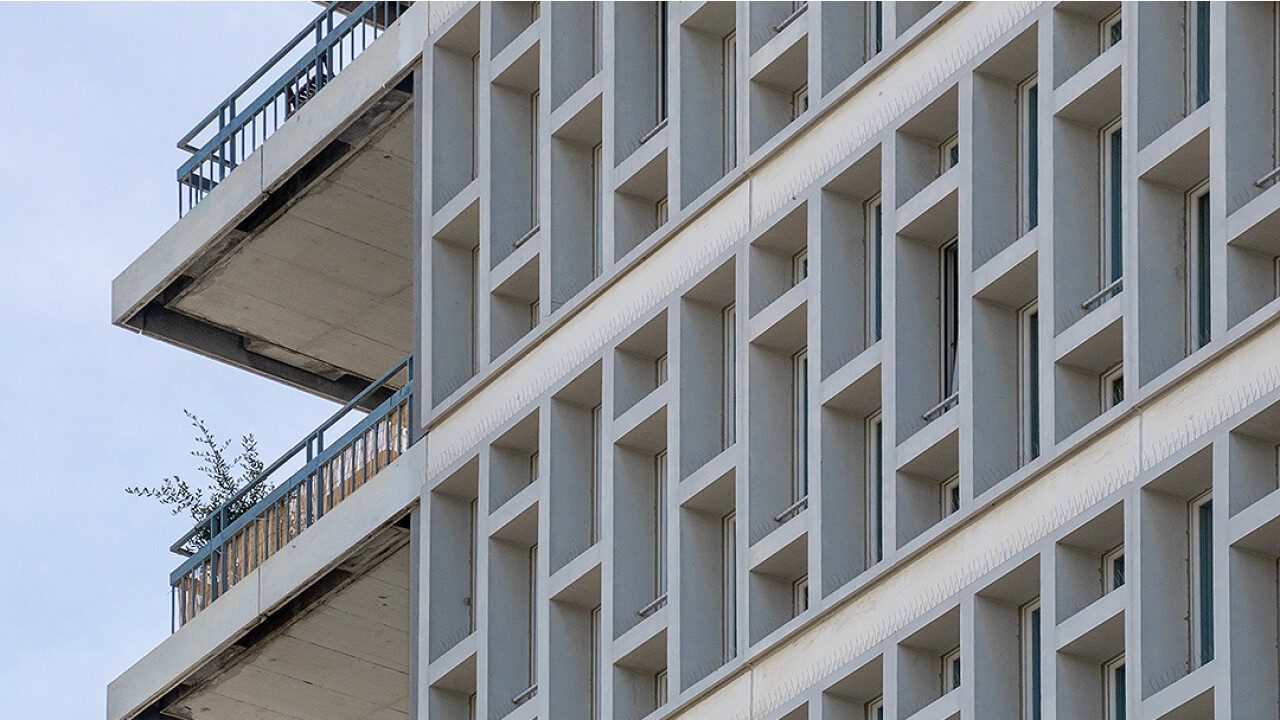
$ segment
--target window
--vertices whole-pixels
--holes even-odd
[[[600,672],[603,654],[602,650],[603,638],[602,611],[601,606],[597,606],[591,610],[591,666],[589,671],[590,713],[591,720],[601,720],[603,716],[601,706],[602,694],[600,684]]]
[[[664,196],[656,202],[654,207],[655,227],[659,228],[665,225],[669,218],[669,211],[668,198]]]
[[[668,671],[664,668],[654,675],[654,693],[655,707],[660,708],[664,706],[668,701]]]
[[[960,647],[955,648],[941,657],[941,677],[942,691],[944,695],[958,688],[961,684],[961,666]]]
[[[471,108],[472,116],[470,141],[471,145],[471,172],[470,177],[473,181],[478,177],[479,163],[479,128],[481,120],[480,103],[480,53],[478,52],[471,57]]]
[[[529,304],[530,320],[530,329],[536,328],[540,320],[540,301],[536,299]]]
[[[1122,655],[1104,664],[1103,669],[1104,704],[1106,714],[1106,720],[1126,720],[1127,714],[1126,689],[1126,677],[1124,656]]]
[[[540,185],[539,148],[539,120],[540,91],[534,91],[530,97],[530,117],[529,136],[530,158],[530,206],[529,213],[531,229],[537,228],[539,224],[539,189]]]
[[[865,46],[866,48],[865,59],[868,59],[883,50],[883,2],[869,2],[865,4],[867,16],[865,20],[866,34]]]
[[[1100,22],[1100,51],[1103,52],[1119,43],[1123,39],[1122,14],[1121,10],[1117,10]]]
[[[797,617],[809,609],[809,587],[807,573],[796,580],[792,584],[792,618]]]
[[[538,681],[538,669],[537,665],[538,651],[538,625],[537,618],[539,573],[538,556],[538,546],[536,543],[530,547],[528,555],[528,569],[529,575],[527,603],[528,607],[529,649],[528,662],[528,686],[532,689],[537,687]],[[525,695],[533,696],[526,691]]]
[[[1213,505],[1211,493],[1205,493],[1190,503],[1190,551],[1191,563],[1190,584],[1192,668],[1200,667],[1214,658],[1213,595]]]
[[[864,205],[865,231],[865,266],[867,295],[866,300],[867,316],[866,320],[868,345],[881,339],[882,329],[882,243],[883,223],[881,198],[878,194]]]
[[[1038,304],[1033,302],[1018,312],[1019,377],[1020,451],[1023,464],[1036,459],[1040,453],[1040,417]]]
[[[480,326],[480,315],[482,279],[482,268],[480,258],[480,246],[476,245],[471,252],[471,318],[470,327],[471,371],[473,375],[479,371],[480,359],[482,354],[480,346],[481,335],[479,330]]]
[[[529,484],[536,482],[539,478],[540,469],[539,468],[539,453],[536,451],[530,455],[529,462]]]
[[[792,97],[792,120],[798,118],[809,109],[809,95],[807,83],[794,90]]]
[[[592,71],[593,77],[603,69],[603,25],[601,13],[602,9],[602,2],[592,2]]]
[[[737,165],[737,53],[736,32],[731,32],[722,40],[723,86],[723,105],[724,172],[727,173]]]
[[[1123,250],[1122,197],[1123,178],[1122,156],[1123,146],[1121,125],[1118,120],[1101,131],[1102,207],[1101,245],[1100,250],[1102,287],[1104,291],[1118,283],[1123,273]]]
[[[736,316],[736,305],[730,304],[722,309],[722,378],[723,382],[722,393],[722,443],[724,450],[733,445],[736,440]]]
[[[794,254],[792,258],[792,286],[798,284],[808,277],[807,245]]]
[[[667,506],[667,454],[665,450],[655,455],[654,482],[654,569],[654,598],[663,598],[667,592],[667,550],[666,545],[668,525]]]
[[[808,487],[807,463],[808,455],[808,370],[807,349],[800,351],[793,356],[793,415],[792,419],[793,441],[792,500],[795,504],[808,496]]]
[[[882,695],[867,703],[865,707],[865,720],[884,720],[884,700]],[[875,3],[878,5],[881,3]]]
[[[1119,588],[1125,584],[1125,564],[1124,547],[1122,545],[1102,555],[1102,575],[1104,594]]]
[[[939,174],[944,173],[951,168],[956,166],[959,161],[959,141],[958,134],[952,136],[940,144],[939,149]]]
[[[1187,3],[1187,66],[1186,70],[1187,84],[1188,113],[1202,106],[1208,101],[1210,88],[1209,77],[1209,56],[1210,48],[1209,31],[1210,3],[1204,0]]]
[[[945,401],[958,392],[957,363],[958,327],[958,242],[954,239],[942,247],[940,252],[941,342],[941,399]]]
[[[1021,84],[1018,89],[1019,111],[1019,161],[1020,235],[1034,229],[1038,224],[1038,87],[1035,75]]]
[[[1039,599],[1021,608],[1022,682],[1022,690],[1023,720],[1042,720],[1042,710],[1041,625],[1041,612]]]
[[[1118,364],[1102,374],[1100,386],[1101,396],[1101,407],[1104,412],[1109,409],[1123,402],[1124,398],[1124,377],[1122,364]]]
[[[866,541],[868,567],[883,560],[883,469],[882,464],[883,430],[881,414],[877,413],[867,419],[865,444],[867,465],[865,469],[866,485],[865,511],[867,536]]]
[[[591,541],[594,546],[601,539],[602,529],[603,452],[603,438],[602,405],[597,405],[591,410],[592,422],[592,447],[591,508],[592,514]]]
[[[737,656],[737,560],[736,515],[733,511],[721,518],[722,539],[722,626],[723,660],[727,662]]]
[[[468,610],[468,633],[474,632],[476,628],[476,597],[477,587],[479,531],[478,527],[479,515],[479,498],[473,498],[469,505],[469,536],[468,559],[468,593],[466,602]]]
[[[668,116],[668,6],[667,2],[659,1],[656,5],[656,67],[655,71],[656,79],[657,116],[655,122],[655,126],[667,120]]]
[[[1191,191],[1187,198],[1188,216],[1187,264],[1188,290],[1187,306],[1189,351],[1194,351],[1209,343],[1211,335],[1211,292],[1210,275],[1211,271],[1210,252],[1210,197],[1207,182]]]
[[[942,517],[946,517],[960,510],[960,487],[959,478],[958,474],[952,476],[940,484],[940,495],[939,499]]]
[[[661,386],[667,381],[669,373],[668,356],[665,352],[654,360],[654,371],[655,387]]]
[[[593,222],[592,231],[592,277],[598,277],[604,270],[603,223],[604,182],[603,177],[604,170],[602,144],[596,144],[592,150],[592,218]]]

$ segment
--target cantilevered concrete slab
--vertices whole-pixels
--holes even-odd
[[[306,104],[214,190],[117,277],[113,285],[113,322],[334,399],[347,399],[412,349],[413,125],[412,68],[418,60],[429,23],[427,3],[414,6]]]

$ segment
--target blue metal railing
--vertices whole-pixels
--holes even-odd
[[[397,20],[409,2],[367,2],[356,4],[333,2],[179,141],[177,147],[193,154],[177,171],[180,217],[195,206],[289,118]],[[243,102],[259,89],[269,76],[282,67],[279,75],[247,105]],[[288,64],[301,51],[301,56]],[[311,41],[315,45],[304,50]]]
[[[175,628],[188,621],[398,457],[411,445],[410,397],[413,369],[411,356],[400,361],[246,485],[175,542],[169,550],[188,557],[169,577],[173,593],[173,624]],[[403,372],[403,385],[334,442],[325,445],[324,434]],[[243,513],[237,514],[236,509],[255,488],[268,486],[273,475],[291,461],[301,458],[305,464]]]

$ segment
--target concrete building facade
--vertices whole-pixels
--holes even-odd
[[[267,479],[277,489],[246,513],[217,513],[174,545],[189,556],[174,573],[175,633],[110,685],[108,717],[201,720],[653,720],[1040,720],[1280,720],[1280,129],[1280,11],[1275,3],[674,2],[338,3],[183,141],[194,155],[179,172],[181,220],[115,280],[116,323],[347,404],[336,420],[309,435]]]

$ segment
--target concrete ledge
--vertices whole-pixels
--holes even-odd
[[[285,602],[294,597],[325,572],[339,563],[348,552],[416,502],[425,476],[426,442],[414,446],[265,563],[110,683],[108,687],[108,720],[128,720],[189,677]]]

